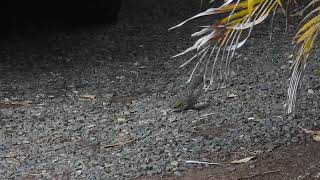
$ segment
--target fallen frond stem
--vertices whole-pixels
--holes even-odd
[[[219,163],[211,162],[197,161],[192,160],[189,160],[185,161],[185,163],[190,164],[197,164],[212,165],[221,165],[219,166],[226,164],[224,163]]]

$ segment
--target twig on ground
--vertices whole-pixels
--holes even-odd
[[[32,103],[33,105],[32,101],[2,101],[4,102],[0,102],[0,107],[5,108],[9,108],[14,107],[12,108],[17,107],[26,107],[31,105]]]
[[[274,116],[272,117],[278,118],[282,120],[283,120],[283,117],[279,116]]]
[[[271,171],[268,171],[260,173],[256,173],[249,176],[241,177],[236,180],[242,180],[256,177],[257,176],[262,176],[267,174],[276,173],[280,172],[280,170],[275,170]]]
[[[212,113],[204,114],[198,117],[199,120],[206,118],[210,116],[217,115],[227,117],[223,114],[218,112],[214,112]]]
[[[50,174],[46,172],[42,172],[40,173],[36,173],[28,174],[28,176],[41,176],[48,175]]]
[[[105,145],[100,145],[100,149],[105,149],[114,147],[118,147],[123,146],[132,142],[136,140],[137,139],[131,139],[131,140],[124,142],[119,142],[111,144]]]
[[[209,162],[200,161],[188,160],[186,161],[185,162],[185,163],[190,164],[198,164],[213,165],[224,165],[224,163]]]
[[[96,100],[96,95],[84,94],[85,95],[80,95],[80,100],[92,100],[92,101]]]
[[[194,164],[198,164],[213,165],[219,165],[234,164],[241,164],[246,163],[251,160],[255,158],[255,156],[251,156],[253,157],[249,157],[238,160],[236,160],[229,162],[221,163],[223,162],[207,162],[201,161],[189,160],[185,161],[185,163]]]
[[[198,117],[200,119],[207,118],[205,117],[211,116],[217,114],[215,113],[208,113],[210,114],[205,114]]]

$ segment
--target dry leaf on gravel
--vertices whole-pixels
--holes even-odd
[[[318,142],[320,142],[320,129],[310,130],[302,128],[303,131],[308,134],[312,135],[313,140],[314,140]]]
[[[235,160],[230,162],[232,164],[239,164],[246,163],[251,160],[255,158],[255,156],[250,156],[252,157],[247,157],[239,160]]]
[[[313,140],[316,140],[314,141],[320,142],[320,135],[315,135],[317,136],[313,136]]]
[[[22,107],[26,107],[31,105],[32,103],[32,101],[6,101],[4,102],[0,102],[0,109],[13,108]]]
[[[81,100],[82,99],[86,99],[93,100],[94,101],[96,97],[97,96],[93,95],[86,94],[84,95],[80,95]]]
[[[11,104],[16,105],[21,105],[26,106],[31,104],[33,102],[31,101],[14,101],[12,102],[11,103]]]

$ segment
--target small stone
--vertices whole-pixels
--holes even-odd
[[[123,114],[126,115],[130,115],[130,112],[128,111],[124,111]]]
[[[121,80],[125,79],[125,76],[117,76],[116,79],[120,79]]]
[[[78,176],[82,174],[82,170],[77,170],[76,173],[77,177]]]
[[[229,96],[228,94],[228,98],[233,98],[237,97],[237,95],[233,93],[232,92]]]
[[[315,94],[314,90],[310,89],[308,89],[308,94]]]
[[[282,69],[287,69],[287,66],[285,65],[283,65],[279,68]]]
[[[126,122],[128,121],[124,118],[117,118],[117,121],[121,123]]]
[[[172,166],[177,166],[178,164],[178,162],[176,161],[174,161],[172,162],[171,163]]]
[[[176,117],[172,117],[168,119],[170,121],[168,122],[172,122],[176,121],[177,118]]]

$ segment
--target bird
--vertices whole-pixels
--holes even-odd
[[[202,88],[203,82],[203,76],[201,73],[194,76],[189,83],[190,85],[186,87],[185,92],[184,90],[175,102],[173,111],[177,112],[185,110],[199,110],[204,108],[208,106],[209,105],[208,102],[204,103],[199,103],[198,101],[201,95],[204,94],[204,89]]]

